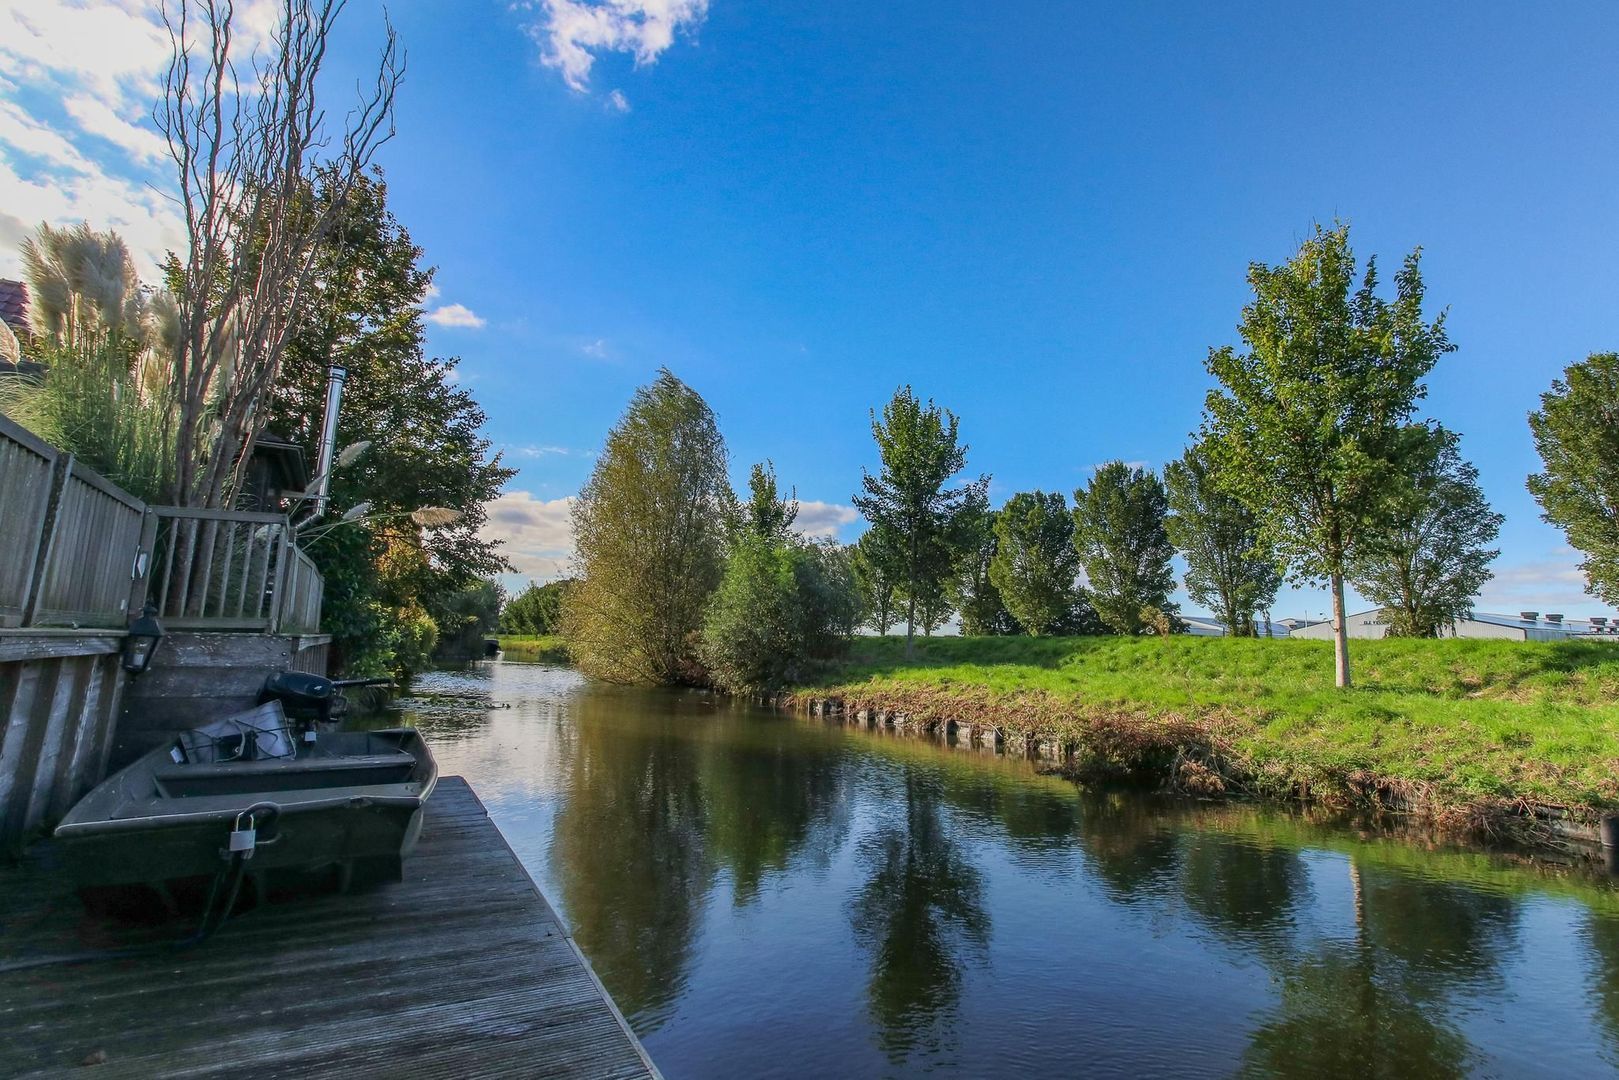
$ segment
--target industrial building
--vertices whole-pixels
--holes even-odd
[[[1475,611],[1469,618],[1456,620],[1440,631],[1442,637],[1539,641],[1555,641],[1599,639],[1619,642],[1619,618],[1595,617],[1588,619],[1565,619],[1562,614],[1525,611],[1515,616]],[[1383,607],[1347,616],[1348,636],[1352,638],[1382,638],[1388,636]],[[1295,628],[1290,636],[1294,638],[1330,640],[1333,636],[1332,623],[1328,621]]]

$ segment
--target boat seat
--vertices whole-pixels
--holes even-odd
[[[169,797],[201,796],[367,786],[408,782],[417,760],[405,751],[394,750],[382,754],[352,755],[173,765],[154,770],[153,777],[162,795]]]

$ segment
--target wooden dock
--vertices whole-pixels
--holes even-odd
[[[136,930],[89,917],[54,869],[51,844],[36,845],[22,869],[0,869],[0,1076],[78,1075],[155,1076],[655,1077],[658,1071],[465,780],[448,776],[430,799],[421,843],[405,867],[406,881],[350,895],[330,895],[269,904],[240,914],[201,947],[5,971],[16,961],[121,947],[141,939],[183,936],[186,923]]]

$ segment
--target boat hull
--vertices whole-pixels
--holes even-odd
[[[230,834],[244,813],[252,812],[257,826],[254,846],[244,868],[255,877],[281,870],[311,871],[331,866],[342,868],[344,881],[359,867],[367,879],[397,878],[421,831],[423,806],[437,781],[436,763],[414,729],[322,735],[320,751],[295,761],[207,765],[175,764],[169,748],[160,748],[104,782],[75,807],[56,830],[66,866],[80,887],[138,884],[160,885],[177,879],[214,875],[230,866]]]

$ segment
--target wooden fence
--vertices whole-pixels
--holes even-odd
[[[147,505],[17,425],[0,416],[0,627],[120,628],[148,602],[154,605],[165,627],[201,630],[239,630],[272,633],[315,633],[319,626],[324,581],[311,559],[294,543],[294,531],[285,515]]]

